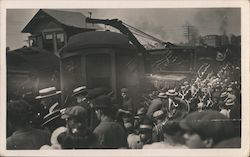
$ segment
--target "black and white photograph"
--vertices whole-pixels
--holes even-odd
[[[141,7],[139,2],[138,7],[104,7],[100,8],[81,6],[62,8],[55,5],[48,7],[14,8],[6,7],[5,12],[5,42],[3,55],[5,60],[5,87],[0,89],[6,93],[1,113],[4,123],[1,133],[6,133],[2,136],[3,150],[19,154],[19,150],[26,151],[31,150],[34,155],[43,155],[34,153],[35,149],[40,152],[81,151],[91,150],[95,152],[120,149],[116,154],[121,155],[119,151],[129,151],[152,152],[144,156],[157,156],[157,151],[165,151],[166,157],[168,151],[189,151],[228,150],[247,152],[245,144],[249,144],[249,138],[243,130],[249,126],[249,119],[244,117],[249,117],[249,95],[249,58],[245,56],[249,44],[244,41],[249,32],[244,33],[242,7],[237,5],[211,7],[204,5],[200,7],[168,7],[166,1],[162,7]],[[243,153],[238,156],[249,156]],[[242,45],[247,46],[244,50]]]

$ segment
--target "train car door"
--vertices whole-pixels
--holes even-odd
[[[97,53],[99,54],[87,54],[86,57],[86,79],[88,88],[98,88],[96,87],[106,88],[110,90],[112,89],[112,73],[111,56],[108,54],[101,54]]]

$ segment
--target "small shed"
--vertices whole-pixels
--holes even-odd
[[[135,96],[140,90],[141,81],[144,76],[144,60],[143,53],[129,43],[128,37],[122,34],[108,31],[96,31],[94,32],[88,32],[82,33],[72,36],[69,40],[68,44],[61,50],[59,54],[61,59],[61,87],[64,96],[66,95],[70,95],[73,89],[81,85],[86,85],[88,89],[99,87],[114,91],[115,96],[118,96],[119,92],[121,88],[126,87],[131,90],[131,95]]]

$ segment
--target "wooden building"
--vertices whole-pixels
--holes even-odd
[[[87,24],[85,21],[86,17],[82,14],[78,12],[63,11],[57,10],[44,9],[40,9],[30,21],[24,28],[21,33],[30,33],[29,40],[29,45],[34,47],[38,47],[49,51],[55,53],[61,48],[66,45],[70,36],[83,32],[89,31],[93,31],[99,28],[102,28],[97,25]]]

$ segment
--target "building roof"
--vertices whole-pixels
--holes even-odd
[[[43,15],[46,15],[50,17],[56,21],[57,22],[65,26],[78,28],[87,29],[98,29],[102,28],[98,25],[87,24],[85,21],[86,17],[87,16],[85,16],[79,12],[63,11],[59,10],[45,9],[40,9],[27,25],[25,27],[22,31],[24,33],[28,33],[32,32],[32,28],[35,24],[39,23],[39,20],[45,16]]]
[[[9,60],[10,63],[14,61],[17,62],[23,61],[24,62],[28,64],[34,68],[39,71],[52,71],[57,68],[59,68],[59,58],[55,55],[54,54],[43,49],[38,48],[34,47],[25,47],[10,51],[7,54],[7,56],[16,56],[17,60],[11,60],[11,57]],[[18,57],[20,58],[17,58]]]

